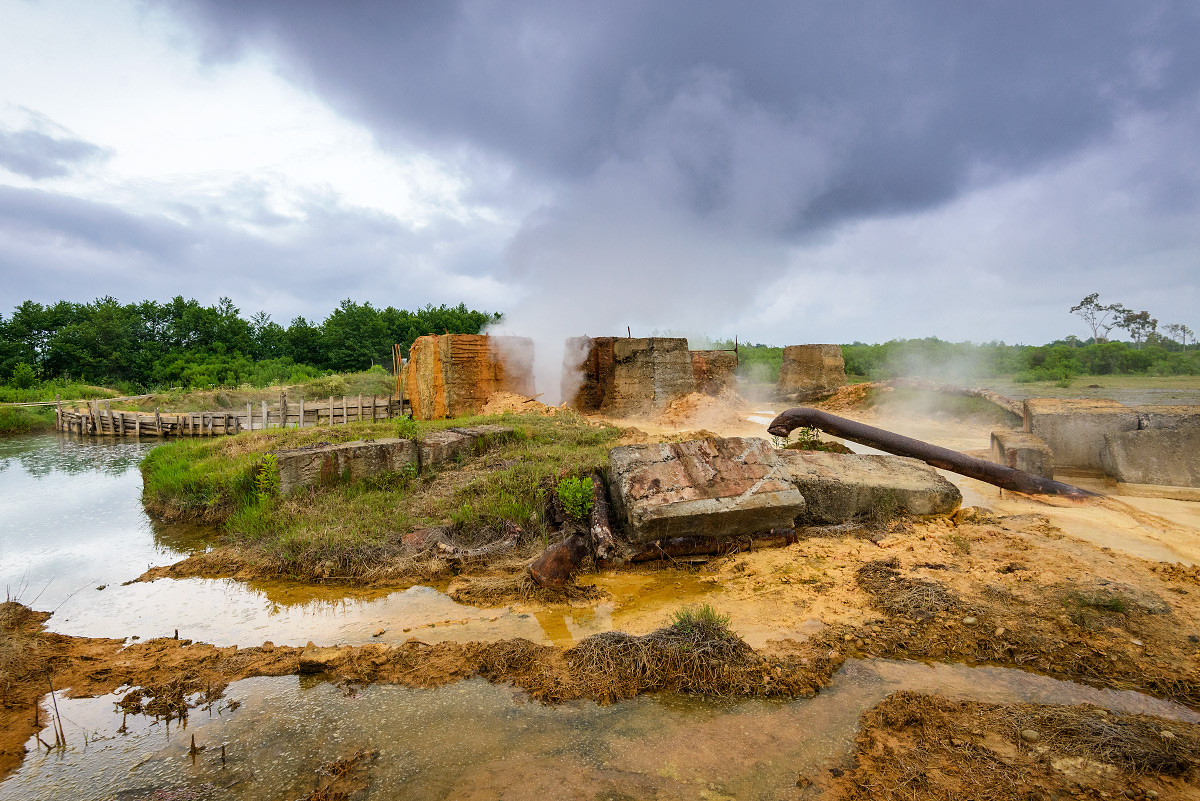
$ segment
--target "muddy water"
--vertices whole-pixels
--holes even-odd
[[[38,752],[36,739],[21,769],[0,786],[0,799],[78,798],[148,798],[165,789],[202,791],[212,799],[295,799],[317,788],[320,767],[362,749],[378,749],[378,755],[356,779],[366,785],[362,798],[460,798],[787,798],[795,795],[798,773],[820,781],[849,756],[859,716],[894,691],[908,689],[992,702],[1093,703],[1110,709],[1198,721],[1200,715],[1177,705],[1128,692],[1105,691],[1007,669],[872,660],[847,663],[828,689],[815,698],[788,702],[722,702],[668,695],[643,697],[604,708],[587,702],[551,708],[527,701],[510,688],[473,680],[429,692],[382,685],[350,689],[288,677],[251,679],[232,684],[218,709],[193,712],[186,728],[134,717],[125,720],[113,709],[116,696],[75,700],[57,698],[69,745],[65,752]],[[192,739],[203,749],[193,757],[189,752]],[[43,704],[47,721],[52,706]]]
[[[257,646],[266,640],[290,645],[403,641],[413,635],[430,642],[446,639],[491,640],[521,636],[540,643],[551,640],[535,616],[510,609],[484,610],[458,604],[434,588],[416,587],[403,591],[357,591],[292,583],[194,579],[129,583],[151,566],[172,563],[215,542],[218,532],[206,527],[161,525],[152,521],[142,509],[139,462],[158,441],[79,439],[60,434],[0,439],[0,582],[10,595],[37,609],[54,611],[47,628],[72,635],[146,638],[173,635],[220,645]]]

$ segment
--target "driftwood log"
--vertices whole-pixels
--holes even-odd
[[[796,543],[800,538],[794,529],[774,529],[768,532],[735,537],[679,537],[659,539],[651,542],[635,544],[628,561],[636,563],[700,555],[720,555],[737,552],[752,551],[756,548],[773,547],[783,547]]]
[[[597,561],[607,562],[616,559],[618,554],[617,545],[611,529],[607,494],[602,476],[598,473],[593,473],[592,477],[593,495],[593,503],[590,518],[590,532],[594,551]]]
[[[1097,497],[1095,493],[1016,469],[974,457],[808,407],[796,407],[788,410],[777,416],[767,430],[774,436],[787,437],[794,428],[803,427],[815,428],[857,443],[896,455],[917,458],[933,466],[973,478],[1006,489],[1029,494],[1059,495],[1074,497]]]
[[[550,588],[562,588],[580,567],[590,551],[594,555],[598,565],[612,565],[620,562],[618,546],[612,533],[606,488],[600,473],[592,473],[592,508],[586,537],[578,533],[572,534],[559,543],[549,546],[528,568],[529,574],[539,586]]]

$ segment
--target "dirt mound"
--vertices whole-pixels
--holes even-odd
[[[507,392],[496,392],[489,396],[481,412],[484,415],[497,415],[508,413],[528,414],[533,413],[551,416],[556,415],[561,411],[560,407],[548,406],[533,398],[529,398],[515,393]]]
[[[1003,799],[1062,798],[1195,798],[1197,777],[1190,768],[1200,756],[1200,726],[1148,716],[1108,712],[1097,707],[964,702],[902,690],[862,716],[853,768],[838,780],[832,796],[841,799],[915,799],[938,798]]]
[[[679,429],[688,428],[707,428],[719,430],[723,428],[745,425],[743,414],[745,407],[744,401],[734,393],[724,393],[718,396],[712,396],[699,393],[691,393],[672,399],[656,422],[661,425]]]
[[[892,387],[877,383],[860,383],[841,387],[828,396],[827,396],[812,405],[828,412],[848,411],[862,409],[870,405],[872,391],[883,392],[892,392]]]

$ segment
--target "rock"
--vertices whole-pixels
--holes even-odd
[[[550,546],[527,568],[530,575],[537,584],[542,587],[559,589],[565,587],[571,577],[577,570],[588,553],[586,541],[578,534],[572,534],[560,542]]]
[[[969,617],[964,617],[962,621],[964,625],[972,625],[976,624],[977,620],[975,617]]]
[[[334,484],[344,479],[357,480],[373,475],[416,470],[418,465],[417,447],[410,439],[386,438],[369,441],[357,441],[333,445],[317,445],[275,452],[280,480],[280,492],[285,495],[308,486]]]
[[[806,788],[812,785],[812,780],[804,774],[798,774],[796,782],[796,786],[799,788]]]
[[[1105,435],[1102,459],[1106,474],[1121,484],[1150,485],[1191,488],[1200,488],[1200,428],[1187,430],[1137,430]]]
[[[996,463],[1050,479],[1054,476],[1054,458],[1050,447],[1038,437],[1030,433],[1017,431],[994,431],[991,435],[991,459]]]
[[[1006,629],[1002,627],[995,629],[994,636],[998,637],[1002,637],[1006,633]]]
[[[787,451],[779,452],[788,468],[792,482],[804,497],[806,506],[799,522],[806,524],[835,524],[885,511],[894,514],[903,511],[916,515],[947,514],[958,508],[962,499],[960,491],[930,466],[916,459],[886,455],[840,454],[815,451]]]
[[[1020,731],[1020,736],[1023,741],[1027,743],[1037,743],[1041,738],[1038,731],[1031,729],[1024,729]]]
[[[1106,436],[1137,430],[1139,425],[1136,411],[1116,401],[1101,399],[1061,399],[1039,398],[1026,400],[1024,404],[1025,431],[1039,437],[1053,451],[1055,470],[1068,469],[1102,472],[1104,468],[1102,457]]]
[[[301,653],[299,659],[299,673],[320,673],[334,668],[344,660],[345,656],[341,649],[334,647],[316,647],[310,642]]]
[[[385,628],[380,628],[373,633],[371,637],[377,638],[382,636],[386,633],[387,629]]]
[[[792,485],[787,467],[765,440],[758,438],[713,438],[686,442],[621,446],[610,451],[610,471],[614,510],[624,521],[630,539],[643,542],[671,536],[733,536],[790,527],[806,505],[802,494]]]
[[[1147,799],[1158,799],[1159,795],[1155,790],[1149,789],[1145,791],[1145,795]]]

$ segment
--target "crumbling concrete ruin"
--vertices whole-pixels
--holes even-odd
[[[690,352],[691,356],[695,391],[714,396],[736,389],[738,361],[737,352],[721,350],[695,350]]]
[[[1014,435],[997,432],[993,435],[993,459],[1033,459],[1032,449],[1044,450],[1046,456],[1038,457],[1051,464],[1054,471],[1080,475],[1103,476],[1116,481],[1122,494],[1170,494],[1200,498],[1200,493],[1186,491],[1200,489],[1200,409],[1187,406],[1127,406],[1114,400],[1037,398],[1024,401],[1024,433],[1020,440],[1027,453],[1018,458]],[[1007,447],[1002,441],[1006,436],[1014,442]]]
[[[405,392],[415,419],[426,420],[478,414],[490,396],[497,392],[509,392],[528,397],[534,395],[533,372],[533,340],[523,337],[458,334],[422,336],[413,343],[405,373]]]
[[[784,347],[777,391],[781,398],[797,401],[811,400],[830,393],[846,384],[844,361],[840,346],[829,344],[809,344]]]
[[[645,415],[661,411],[673,399],[695,391],[692,356],[686,339],[661,337],[639,338],[583,337],[568,340],[564,369],[564,397],[571,406],[583,412],[598,412],[615,417]]]

